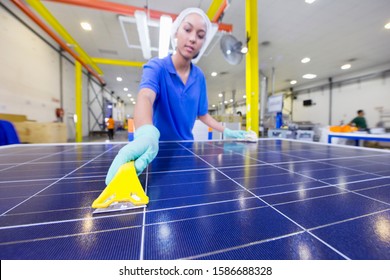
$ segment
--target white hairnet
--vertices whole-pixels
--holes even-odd
[[[178,30],[180,25],[185,18],[190,14],[194,13],[200,15],[203,19],[206,25],[206,34],[203,46],[200,50],[200,54],[206,46],[205,42],[207,42],[211,32],[210,33],[211,27],[211,23],[208,17],[204,12],[204,11],[199,8],[187,8],[181,12],[175,20],[172,25],[171,34],[171,40],[173,48],[174,49],[176,49],[176,41],[175,39],[177,30]]]

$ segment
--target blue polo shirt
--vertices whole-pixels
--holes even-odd
[[[154,58],[144,65],[142,79],[139,89],[146,88],[153,90],[156,94],[156,98],[153,107],[153,123],[160,132],[160,140],[166,141],[169,140],[193,140],[192,130],[197,117],[207,114],[208,110],[207,92],[205,76],[199,67],[191,63],[190,73],[186,84],[183,83],[174,66],[170,55],[162,59]]]

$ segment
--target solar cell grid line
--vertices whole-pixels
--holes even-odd
[[[47,222],[55,219],[60,218],[68,220],[77,220],[74,214],[65,214],[78,209],[84,210],[81,208],[71,208],[73,204],[77,206],[75,203],[83,203],[85,206],[85,202],[81,202],[84,198],[76,194],[72,196],[78,199],[73,201],[67,200],[65,201],[72,202],[68,205],[63,203],[61,196],[57,195],[58,194],[52,192],[53,189],[62,190],[57,188],[58,184],[62,184],[65,186],[73,188],[75,184],[71,181],[67,184],[63,184],[63,183],[65,179],[61,180],[55,179],[60,183],[52,185],[49,189],[52,196],[47,196],[48,190],[47,186],[43,186],[47,189],[40,193],[38,201],[37,198],[33,203],[29,203],[18,208],[18,211],[13,211],[12,215],[7,215],[6,217],[2,217],[3,225],[8,225],[13,224],[12,218],[18,217],[26,217],[30,212],[31,219],[25,221],[36,223],[43,222]],[[46,201],[50,199],[54,201],[50,201],[53,208],[49,211],[57,211],[57,216],[51,215],[45,210]],[[63,204],[61,206],[60,203],[57,210],[53,203],[57,201]],[[86,198],[87,197],[92,197],[97,194],[99,190],[95,190],[95,194],[87,194]],[[87,201],[88,208],[84,207],[86,211],[90,212],[90,205]],[[32,212],[28,209],[35,209],[42,212]],[[104,149],[104,153],[105,152],[110,149]],[[62,197],[66,195],[73,198],[65,193]],[[89,163],[87,160],[84,165]],[[26,199],[27,199],[32,196],[27,196]],[[106,168],[104,168],[104,172],[106,172]],[[54,165],[53,167],[55,170],[56,168]],[[42,188],[38,190],[42,191]],[[48,197],[45,200],[45,196]],[[40,206],[41,203],[44,206]],[[51,174],[46,174],[49,176]],[[45,213],[48,213],[46,216]],[[73,166],[73,170],[75,169]],[[99,181],[103,181],[102,179]],[[79,211],[80,213],[83,211]],[[91,160],[88,161],[91,162]],[[28,181],[25,182],[28,183]],[[79,187],[82,188],[82,186]]]
[[[0,162],[9,161],[9,158],[15,155],[21,155],[24,157],[20,160],[16,161],[12,164],[7,167],[0,170],[1,174],[2,174],[1,178],[0,183],[8,184],[4,175],[4,172],[13,168],[22,167],[53,155],[53,152],[49,152],[50,150],[50,146],[48,147],[40,145],[34,146],[31,148],[24,145],[20,146],[8,146],[13,149],[7,149],[7,147],[1,147],[1,151]],[[66,149],[58,151],[57,147],[54,147],[54,154],[57,154],[72,150],[75,148],[69,147]],[[26,149],[33,151],[27,153],[27,158],[31,154],[35,156],[32,159],[24,161],[24,159],[26,156]],[[41,153],[35,154],[39,151],[44,151],[45,155],[41,156]],[[13,180],[14,183],[19,182],[23,182],[20,180]],[[7,152],[12,150],[16,150],[15,153]],[[4,157],[3,151],[8,151],[4,154],[8,157]],[[3,215],[8,212],[0,211]],[[3,210],[3,207],[1,207],[0,210]],[[12,208],[7,210],[10,211]],[[4,194],[1,195],[4,197]],[[54,180],[49,180],[52,181]]]
[[[192,216],[187,216],[187,218],[183,219],[180,216],[176,215],[180,220],[175,220],[169,224],[167,225],[170,225],[174,227],[177,226],[183,226],[187,224],[187,226],[199,220],[199,216],[197,219],[196,215]],[[210,207],[213,207],[215,203],[212,202],[215,200],[211,200],[211,204],[206,205],[208,204],[202,203],[200,205],[198,201],[198,208],[195,204],[192,208],[196,208],[196,206],[199,210],[201,207],[203,213],[206,212],[207,207],[207,211],[211,209]],[[215,215],[220,215],[217,213],[221,211],[210,212],[207,212],[212,214],[204,214],[202,219],[211,220],[209,219],[214,220]],[[157,253],[159,252],[155,252],[154,253],[153,248],[148,247],[149,253],[150,258],[155,258],[160,255],[150,255],[150,254]],[[155,233],[151,230],[155,227],[156,223],[152,224],[152,222],[150,222],[151,229],[147,231],[152,235]],[[191,211],[191,209],[189,210],[187,206],[185,209],[180,209],[176,208],[177,213],[178,212],[185,213],[182,211],[187,211],[185,212]],[[226,211],[222,213],[225,213],[233,215],[237,212],[236,211],[230,212],[232,211],[226,212],[228,210],[224,210]],[[158,158],[156,158],[157,162],[155,165],[157,164],[157,165],[161,163]],[[209,169],[207,165],[203,165],[202,168],[207,169]],[[149,220],[153,221],[154,217],[150,215]],[[163,216],[165,214],[163,213],[159,213],[159,216]],[[221,199],[220,197],[219,199],[215,199],[218,203]],[[182,256],[178,255],[177,254],[176,258],[180,258]],[[183,252],[179,250],[177,252],[183,254]],[[196,246],[195,244],[193,245],[191,243],[191,246]],[[219,188],[218,184],[215,187]],[[175,232],[175,234],[180,234],[176,232]],[[198,241],[192,241],[196,243]],[[151,187],[149,184],[149,188]],[[209,152],[206,153],[209,154]],[[199,163],[196,164],[199,165]],[[230,201],[232,200],[227,200]],[[174,222],[177,221],[179,222]]]
[[[36,194],[31,195],[27,198],[8,210],[8,211],[3,212],[0,216],[2,216],[6,214],[16,208],[29,200],[49,188],[56,183],[67,177],[71,174],[75,172],[79,169],[91,162],[95,160],[97,158],[101,156],[102,155],[98,155],[85,163],[79,167],[78,167],[72,171],[66,174],[62,177],[58,179],[46,187],[35,193]],[[14,167],[16,167],[38,161],[48,157],[52,156],[52,155],[48,155],[46,156],[37,158],[37,159],[29,161],[30,162],[18,164]],[[70,151],[72,149],[68,149],[64,151],[61,153],[65,153]],[[54,153],[53,155],[59,154],[60,153]]]
[[[140,247],[139,258],[140,260],[144,260],[144,253],[145,239],[145,235],[146,217],[146,208],[143,208],[142,219],[142,230],[141,234]],[[148,181],[149,165],[146,169],[146,178],[144,188],[145,193],[147,194],[148,192]]]
[[[316,178],[311,177],[304,174],[303,175],[301,171],[301,175],[300,173],[299,175],[306,177],[310,179],[313,179],[318,181],[321,182],[321,180],[319,180]],[[270,165],[272,165],[276,167],[284,170],[289,171],[288,169],[281,167],[283,166],[276,165],[271,163]],[[325,188],[321,186],[317,187],[315,188]],[[293,171],[294,174],[299,174],[297,173]],[[356,170],[353,170],[353,172],[356,172]],[[329,174],[327,174],[327,177],[329,177]],[[326,184],[328,183],[324,182],[322,183]]]
[[[19,162],[19,163],[15,165],[7,163],[11,166],[9,166],[5,168],[0,170],[0,171],[4,171],[11,168],[17,167],[21,165],[24,165],[32,163],[51,156],[54,155],[50,153],[50,154],[36,158],[23,162]],[[24,157],[27,155],[23,154],[22,155],[23,149],[20,149],[20,151],[16,153],[17,155],[21,155]],[[3,160],[3,157],[0,156],[0,164],[5,164]],[[6,160],[9,160],[9,157],[15,154],[13,153],[10,155],[11,154],[6,154],[6,156],[8,156]],[[65,151],[60,151],[56,153],[59,154],[67,151],[66,149]],[[71,150],[73,150],[73,148],[69,148],[69,152]],[[5,150],[0,150],[0,151],[4,151]]]
[[[357,172],[361,173],[372,174],[371,172],[367,171],[360,171],[353,168],[344,167],[346,168],[344,169],[348,169],[355,173]],[[301,175],[311,179],[315,179],[319,181],[319,182],[323,182],[325,184],[327,183],[321,180],[322,179],[314,178],[313,177],[303,174],[299,174]],[[357,193],[353,191],[347,190],[345,191],[355,193],[358,195],[364,196],[363,194]],[[338,167],[337,171],[338,171],[340,167],[336,165],[327,163],[325,163],[331,166]],[[280,166],[275,165],[277,167],[285,170],[287,171],[289,170]],[[329,177],[329,173],[327,170],[326,174],[327,178],[331,178],[331,179],[333,178]],[[366,179],[360,181],[364,182],[371,179]],[[336,183],[335,185],[331,185],[334,186],[338,186]],[[297,173],[293,171],[293,173],[297,174],[299,173]],[[367,197],[367,198],[372,199],[374,198]],[[382,177],[385,178],[390,178],[390,177]],[[338,178],[338,176],[333,177],[336,178]],[[355,175],[350,175],[351,177]],[[271,165],[274,165],[274,164],[271,163]],[[387,167],[390,168],[390,165]],[[322,187],[317,187],[320,188],[324,188]],[[379,200],[377,201],[382,202],[384,201],[379,201]],[[322,171],[321,169],[320,172]],[[345,172],[344,173],[345,175]]]
[[[51,226],[57,224],[57,225],[65,223],[72,224],[72,222],[75,222],[83,220],[85,224],[85,220],[89,220],[87,219],[65,219],[61,220],[62,217],[57,218],[58,220],[47,223],[48,222],[41,223],[42,226],[45,226],[45,232],[47,228],[48,229],[47,225]],[[58,235],[58,232],[54,234],[57,234],[50,237],[51,236],[46,234],[47,237],[43,237],[42,234],[37,234],[38,236],[40,235],[42,236],[35,239],[31,239],[31,241],[37,242],[46,240],[62,238],[68,236],[72,236],[67,233],[66,235],[60,236],[63,234]],[[34,233],[34,230],[31,231],[31,228],[35,228],[33,227],[39,228],[40,224],[36,222],[29,227],[27,227],[27,228],[30,232]],[[87,201],[88,205],[88,212],[90,213],[92,212],[90,208],[90,202]],[[104,149],[100,154],[107,152],[108,149]],[[25,224],[21,226],[24,227],[24,231],[26,229],[25,227],[30,225]],[[90,162],[94,160],[92,159],[90,160],[86,161],[87,162],[83,165],[88,164],[88,162]],[[112,158],[111,157],[108,161],[107,159],[107,164],[111,162]],[[73,236],[76,236],[81,234],[74,234],[73,232]],[[10,241],[12,242],[8,242],[8,244],[10,244],[16,241]],[[2,227],[2,229],[9,228],[11,227]],[[76,230],[77,232],[77,228],[76,227],[73,231]],[[107,171],[106,168],[108,167],[105,167],[105,172]],[[40,233],[36,230],[35,231],[36,233]],[[39,256],[35,258],[41,258]],[[61,164],[61,162],[58,163]],[[43,258],[45,258],[44,255]],[[96,195],[97,197],[97,192]]]
[[[225,176],[239,185],[244,189],[250,193],[255,197],[260,200],[271,208],[278,213],[299,227],[303,231],[310,234],[310,235],[318,240],[326,246],[333,250],[338,254],[344,258],[349,260],[348,256],[344,255],[344,254],[324,241],[313,234],[304,227],[286,215],[270,204],[265,201],[260,197],[259,196],[252,192],[244,186],[240,184],[217,168],[215,169],[222,173],[225,175]],[[206,163],[208,162],[204,160]],[[197,156],[196,154],[193,155]]]

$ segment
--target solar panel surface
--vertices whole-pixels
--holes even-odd
[[[103,143],[48,145],[15,145],[0,148],[0,259],[7,259],[187,259],[360,259],[390,259],[390,155],[389,151],[276,139],[260,139],[256,144],[227,141],[189,142],[162,142],[157,157],[139,178],[151,201],[147,208],[92,216],[91,204],[105,187],[104,178],[111,161],[124,143]]]

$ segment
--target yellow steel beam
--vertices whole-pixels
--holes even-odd
[[[92,58],[92,61],[98,64],[107,64],[120,66],[133,67],[144,67],[142,66],[146,63],[144,62],[130,61],[122,60],[118,60],[103,58]]]
[[[247,108],[246,117],[247,130],[254,130],[258,135],[259,131],[259,77],[258,54],[258,32],[257,9],[257,0],[246,0],[246,5],[245,9],[246,17],[246,30],[248,35],[250,39],[248,43],[248,52],[246,55],[246,105]]]
[[[74,50],[78,53],[80,57],[85,63],[90,65],[99,75],[103,75],[102,71],[91,59],[88,55],[78,44],[72,37],[65,29],[55,18],[46,8],[39,0],[25,0],[36,12],[40,14],[53,29],[69,44],[74,45]]]
[[[207,13],[206,13],[210,20],[213,21],[213,20],[216,16],[219,11],[221,6],[225,3],[226,0],[213,0],[208,9]]]
[[[82,103],[83,105],[82,98],[82,67],[80,63],[81,62],[75,61],[75,104],[77,120],[76,125],[76,132],[75,141],[78,142],[82,142]]]

